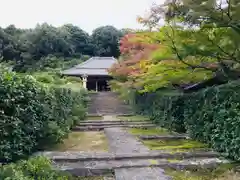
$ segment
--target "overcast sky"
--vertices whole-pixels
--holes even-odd
[[[0,17],[0,26],[5,27],[9,25],[9,24],[13,24],[17,27],[24,28],[30,28],[35,27],[36,24],[46,22],[56,26],[62,25],[66,23],[71,23],[80,27],[90,33],[94,29],[99,26],[104,25],[112,25],[118,28],[140,28],[141,26],[136,22],[136,18],[138,15],[142,15],[147,12],[153,3],[158,2],[162,2],[162,0],[0,0],[1,4]]]

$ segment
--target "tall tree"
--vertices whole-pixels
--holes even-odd
[[[79,54],[83,54],[92,55],[93,53],[93,46],[89,34],[78,27],[71,24],[67,24],[60,28],[66,29],[68,32],[70,37],[69,38],[70,42],[69,43],[74,46],[74,49],[75,53]]]
[[[122,36],[122,35],[121,31],[117,30],[115,27],[111,26],[103,26],[94,30],[91,37],[92,37],[92,40],[95,46],[95,55],[102,56],[112,56],[117,57],[120,55],[119,46],[119,41]]]
[[[220,74],[226,78],[236,78],[240,77],[239,65],[240,61],[240,21],[239,17],[240,11],[240,2],[235,0],[201,0],[197,1],[191,0],[169,0],[163,5],[156,5],[151,10],[151,15],[145,19],[143,18],[142,23],[147,24],[154,24],[156,28],[163,18],[168,23],[171,28],[165,34],[171,43],[169,44],[174,54],[176,54],[177,60],[193,69],[205,69],[213,72],[216,74]],[[197,59],[196,63],[187,62],[188,60],[193,58]]]
[[[0,28],[0,58],[2,58],[4,60],[18,60],[20,57],[20,51],[19,47],[20,45],[16,38],[10,34],[6,33],[4,29]]]

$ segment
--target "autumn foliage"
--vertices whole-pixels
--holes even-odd
[[[134,33],[136,34],[131,33],[133,34],[128,34],[123,37],[120,41],[120,45],[121,57],[119,61],[119,63],[115,64],[109,71],[116,77],[126,77],[130,78],[131,77],[133,78],[138,75],[142,73],[144,69],[143,67],[147,64],[149,59],[148,58],[151,54],[151,53],[159,48],[159,44],[151,44],[151,43],[147,41],[145,33]]]

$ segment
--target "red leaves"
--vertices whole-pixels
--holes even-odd
[[[120,41],[120,49],[122,57],[122,58],[119,63],[114,65],[110,70],[111,73],[116,76],[125,76],[125,77],[138,75],[141,71],[142,70],[140,64],[141,61],[147,61],[151,52],[159,48],[159,44],[153,44],[149,43],[146,34],[142,33],[138,33],[134,34],[132,33],[124,36]]]

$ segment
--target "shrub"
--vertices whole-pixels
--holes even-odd
[[[36,73],[34,77],[36,78],[37,82],[38,81],[42,83],[56,83],[54,81],[54,77],[52,75],[45,73],[38,73],[37,75]]]
[[[67,174],[65,174],[61,172],[56,171],[52,169],[50,160],[49,160],[44,157],[37,157],[30,159],[27,162],[26,160],[20,161],[14,164],[14,163],[6,165],[0,167],[0,179],[5,180],[3,179],[14,180],[62,180],[66,180],[73,179]]]
[[[225,153],[229,157],[236,160],[240,160],[240,99],[240,81],[234,82],[216,87],[209,88],[196,93],[190,94],[185,95],[187,96],[182,97],[185,102],[184,114],[185,124],[186,129],[190,136],[196,139],[209,143],[212,147],[220,152]]]
[[[39,72],[31,74],[33,75],[33,76],[37,81],[51,86],[51,85],[55,85],[59,86],[60,85],[66,85],[70,84],[79,85],[77,86],[81,88],[82,86],[82,82],[80,77],[61,77],[60,73],[58,72],[50,71],[46,72],[48,71],[44,72]]]
[[[77,92],[67,88],[62,88],[54,86],[44,86],[38,82],[31,76],[25,76],[6,72],[1,74],[0,75],[0,140],[0,161],[14,161],[24,157],[50,144],[59,142],[66,136],[70,129],[74,124],[77,119],[72,117],[78,115],[81,118],[85,117],[85,110],[87,102],[85,91],[80,89]],[[79,108],[78,114],[77,113],[77,108]]]
[[[186,131],[184,123],[183,112],[183,106],[184,102],[180,99],[181,95],[174,95],[176,94],[166,95],[165,93],[159,92],[155,92],[157,93],[152,93],[136,94],[135,99],[135,110],[139,113],[144,114],[149,116],[152,121],[161,126],[167,128],[172,131],[180,132],[184,132]]]
[[[178,132],[186,132],[194,139],[205,142],[218,151],[235,160],[240,160],[240,86],[240,82],[236,81],[228,84],[208,88],[191,94],[163,95],[159,92],[152,94],[137,94],[135,98],[135,105],[137,110],[149,115],[152,120],[159,124],[159,125]]]

